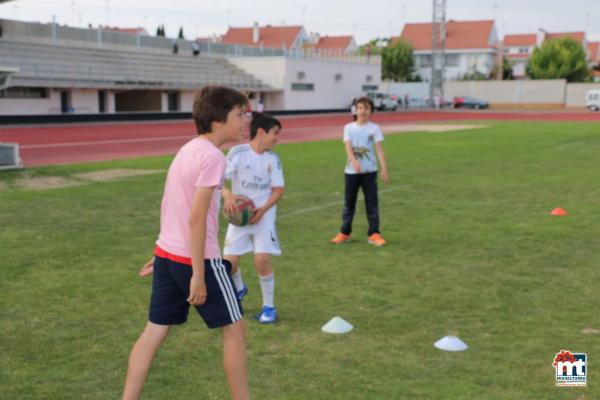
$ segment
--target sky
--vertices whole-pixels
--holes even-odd
[[[165,25],[167,36],[176,36],[181,25],[188,39],[224,34],[229,26],[251,26],[255,21],[262,25],[303,25],[307,32],[317,32],[322,35],[354,35],[359,45],[377,37],[399,36],[405,23],[432,21],[432,0],[195,0],[175,0],[151,2],[147,0],[16,0],[0,4],[0,18],[51,23],[54,15],[58,23],[73,26],[104,25],[124,27],[144,26],[153,35],[159,23]],[[540,28],[553,32],[574,31],[585,31],[591,39],[600,40],[600,0],[447,0],[446,18],[456,20],[471,20],[494,19],[499,36],[509,33],[534,33]]]

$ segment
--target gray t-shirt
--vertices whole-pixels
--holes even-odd
[[[355,157],[360,164],[361,168],[360,173],[376,172],[378,170],[377,165],[377,160],[374,149],[374,143],[383,141],[384,137],[379,125],[372,122],[362,125],[353,122],[345,125],[343,139],[344,142],[350,141],[353,151]],[[351,174],[356,174],[354,167],[348,159],[344,173]]]

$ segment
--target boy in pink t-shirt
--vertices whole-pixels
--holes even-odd
[[[224,155],[219,148],[225,142],[241,140],[245,119],[246,96],[236,91],[225,87],[204,87],[197,95],[193,108],[193,117],[199,134],[180,149],[171,164],[167,177],[161,206],[160,231],[155,250],[155,257],[146,267],[153,267],[153,280],[148,322],[143,332],[131,351],[123,399],[138,399],[155,353],[168,334],[171,325],[184,323],[187,319],[189,305],[194,306],[209,328],[221,328],[223,333],[224,365],[233,400],[248,400],[245,340],[245,326],[242,318],[243,312],[230,277],[232,265],[222,259],[218,243],[218,220],[220,193],[223,185],[226,162]]]

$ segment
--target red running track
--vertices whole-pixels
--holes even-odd
[[[25,166],[33,166],[75,163],[171,154],[175,153],[183,143],[195,136],[195,129],[192,121],[169,121],[165,122],[104,123],[0,127],[0,142],[19,143],[21,157]],[[373,120],[382,125],[396,125],[405,123],[488,120],[521,121],[591,121],[600,122],[600,113],[554,111],[538,112],[469,111],[453,110],[440,112],[430,111],[405,111],[390,113],[375,113]],[[280,142],[287,143],[333,139],[340,138],[343,125],[349,121],[349,115],[345,114],[286,116],[280,118],[284,126]]]

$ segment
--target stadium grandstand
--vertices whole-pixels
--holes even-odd
[[[379,56],[366,57],[342,55],[328,56],[313,52],[309,54],[298,48],[275,48],[151,36],[139,29],[131,31],[106,27],[83,28],[0,19],[0,115],[92,114],[101,113],[191,111],[195,90],[207,84],[218,84],[235,88],[249,95],[253,109],[260,102],[268,110],[283,110],[307,108],[320,109],[333,109],[346,108],[352,99],[365,91],[376,89],[381,82],[381,61]]]
[[[5,20],[0,20],[2,35],[0,39],[0,83],[5,90],[0,94],[0,101],[4,101],[1,114],[76,112],[90,113],[116,111],[176,111],[187,108],[187,103],[192,103],[194,91],[207,84],[221,84],[236,88],[247,93],[266,92],[274,89],[232,64],[223,56],[226,52],[236,50],[216,44],[200,44],[180,39],[135,35],[99,29],[87,29]],[[29,108],[23,109],[25,99],[47,100],[36,110],[35,103],[28,101]],[[55,104],[49,110],[47,104]]]

